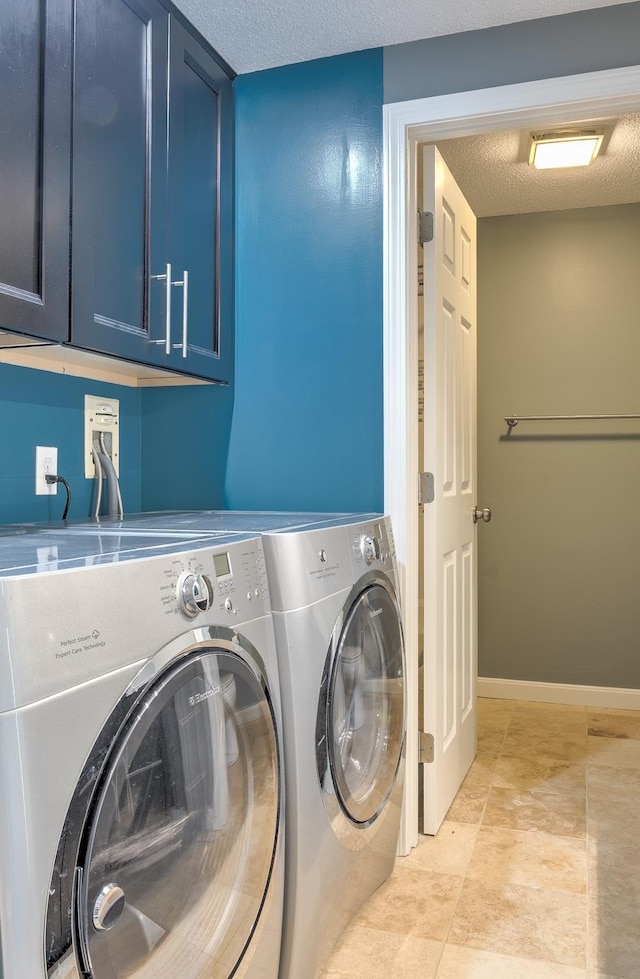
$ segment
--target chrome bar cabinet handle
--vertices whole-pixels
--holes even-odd
[[[188,351],[188,297],[189,275],[188,270],[183,270],[183,279],[174,281],[172,285],[182,286],[183,290],[182,325],[182,342],[179,344],[173,344],[174,348],[182,349],[182,357],[187,359]]]
[[[166,283],[165,335],[164,340],[150,340],[152,344],[164,343],[165,347],[165,352],[168,356],[171,351],[171,288],[173,283],[171,279],[172,269],[171,264],[167,262],[165,274],[155,275],[151,276],[151,280],[164,280]]]

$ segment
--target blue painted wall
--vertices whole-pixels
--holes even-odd
[[[66,497],[63,488],[59,486],[57,496],[35,497],[35,445],[58,446],[58,471],[70,483],[73,496],[69,518],[86,518],[90,515],[93,481],[84,477],[84,394],[119,398],[121,424],[120,447],[120,480],[125,509],[132,511],[141,507],[141,391],[134,389],[0,363],[0,523],[40,520],[56,520],[60,518]]]
[[[381,509],[383,502],[382,337],[382,51],[374,50],[240,76],[236,81],[236,387],[226,480],[226,504],[234,508]]]
[[[225,508],[224,486],[233,402],[233,388],[218,386],[191,386],[172,388],[151,388],[142,390],[142,510],[186,508]]]

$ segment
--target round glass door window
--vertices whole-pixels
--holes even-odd
[[[271,875],[279,827],[279,774],[276,734],[270,704],[258,679],[240,657],[217,650],[207,650],[168,670],[145,695],[111,753],[84,841],[76,888],[77,951],[88,974],[98,979],[228,976],[234,972],[258,920]]]
[[[360,593],[349,609],[330,666],[326,704],[326,738],[331,776],[341,808],[350,820],[359,824],[370,824],[381,811],[393,789],[402,753],[404,734],[403,640],[398,605],[387,587],[374,583]]]

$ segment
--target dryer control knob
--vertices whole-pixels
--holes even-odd
[[[368,535],[363,535],[360,540],[360,550],[367,564],[371,564],[375,560],[380,560],[381,553],[380,544],[376,537]]]
[[[201,612],[207,611],[212,606],[212,596],[213,592],[210,580],[207,576],[185,571],[180,577],[177,586],[177,599],[180,610],[189,617],[193,618]]]

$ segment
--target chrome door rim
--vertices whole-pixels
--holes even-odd
[[[144,697],[168,671],[204,653],[226,653],[236,657],[253,676],[267,705],[270,717],[270,729],[274,737],[276,782],[276,815],[271,853],[261,901],[251,928],[233,971],[239,967],[273,900],[273,880],[277,857],[282,845],[283,795],[283,775],[281,733],[275,714],[264,661],[256,649],[245,637],[226,627],[212,626],[192,630],[163,647],[134,677],[105,723],[90,753],[90,757],[76,785],[62,832],[54,869],[66,863],[77,867],[81,842],[86,836],[93,808],[123,730],[127,727]],[[47,974],[53,978],[62,967],[68,979],[79,979],[83,973],[79,969],[76,951],[79,939],[76,924],[67,944],[54,961],[49,961],[51,931],[49,927],[54,891],[51,887],[46,918],[44,960],[47,967]],[[95,748],[105,736],[108,731],[108,747],[101,753],[98,773],[92,763]],[[76,909],[82,874],[72,871],[73,889],[72,908]],[[87,781],[91,785],[90,802],[86,803]],[[78,810],[78,796],[83,798],[80,816]],[[70,831],[81,823],[77,834]],[[56,913],[54,909],[53,916],[55,925]]]
[[[335,622],[323,671],[316,724],[316,763],[321,795],[327,815],[334,831],[343,844],[349,849],[358,850],[366,846],[376,831],[376,822],[390,804],[401,804],[406,732],[406,695],[403,695],[401,738],[397,745],[396,763],[386,791],[381,795],[373,813],[363,820],[354,819],[341,797],[332,760],[332,751],[328,742],[331,726],[329,717],[331,681],[341,649],[341,642],[349,623],[351,615],[364,593],[376,586],[380,586],[387,594],[395,609],[401,644],[402,670],[403,683],[406,676],[404,642],[399,604],[393,585],[387,576],[375,570],[362,576],[350,592]]]

